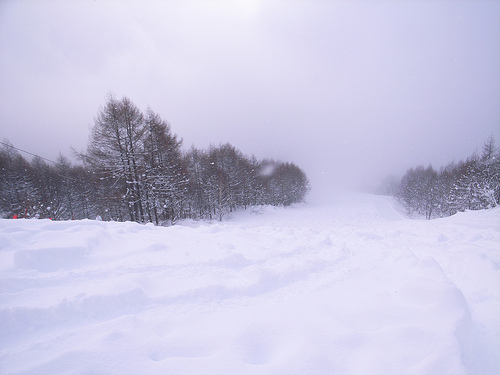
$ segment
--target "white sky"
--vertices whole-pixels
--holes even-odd
[[[144,111],[148,105],[172,125],[173,131],[183,138],[185,148],[230,142],[246,154],[296,162],[308,175],[315,189],[320,190],[320,186],[373,184],[387,174],[402,174],[409,167],[431,163],[436,167],[467,157],[493,133],[500,146],[500,1],[271,1],[248,0],[242,1],[109,1],[96,0],[48,1],[1,0],[0,5],[0,138],[6,138],[18,147],[54,160],[60,152],[70,157],[70,147],[85,150],[93,119],[110,91],[118,97],[127,96]]]

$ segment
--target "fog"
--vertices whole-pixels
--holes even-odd
[[[9,140],[17,147],[54,160],[60,152],[71,157],[70,147],[85,150],[93,120],[108,93],[128,97],[143,110],[149,106],[171,124],[173,131],[183,138],[185,149],[229,142],[248,155],[294,162],[307,173],[316,196],[336,187],[362,188],[375,186],[387,174],[401,176],[408,167],[432,164],[435,168],[466,158],[492,134],[500,143],[500,2],[496,1],[200,1],[41,1],[3,0],[0,5],[0,138]]]

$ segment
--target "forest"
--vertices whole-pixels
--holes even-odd
[[[0,215],[5,218],[50,218],[54,220],[83,219],[96,219],[169,225],[181,219],[211,219],[222,220],[229,213],[237,209],[260,205],[288,206],[294,203],[303,201],[310,188],[306,174],[294,163],[248,157],[230,144],[211,146],[205,151],[192,146],[188,151],[182,151],[182,140],[172,132],[170,124],[149,108],[144,113],[126,97],[119,100],[110,94],[95,117],[86,152],[75,152],[80,163],[74,165],[62,153],[54,163],[35,155],[31,161],[27,160],[5,139],[0,150]]]
[[[422,166],[409,169],[398,184],[392,184],[388,192],[397,197],[403,204],[411,215],[424,216],[428,219],[449,216],[461,211],[486,209],[498,206],[500,202],[500,150],[495,145],[495,138],[491,136],[484,144],[480,153],[474,152],[467,160],[449,164],[437,171],[430,165],[426,168]]]
[[[50,218],[54,220],[83,219],[96,219],[161,224],[171,224],[181,219],[222,219],[235,210],[260,205],[288,206],[304,200],[310,188],[306,175],[296,164],[246,156],[228,143],[202,150],[193,146],[187,151],[182,150],[182,141],[172,130],[170,124],[149,108],[143,113],[126,97],[119,100],[110,94],[95,117],[86,152],[74,152],[80,162],[74,165],[62,153],[55,162],[36,156],[29,162],[5,139],[0,150],[0,216],[6,218]],[[496,148],[494,136],[490,136],[483,146],[481,152],[474,152],[467,160],[449,164],[436,171],[432,166],[410,168],[399,181],[389,179],[382,184],[382,193],[395,196],[412,216],[424,216],[428,219],[449,216],[461,211],[483,209],[497,206],[500,202],[500,149]]]

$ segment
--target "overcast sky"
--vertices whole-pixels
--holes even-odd
[[[144,111],[149,106],[171,124],[173,131],[183,138],[185,148],[230,142],[246,154],[295,162],[307,173],[315,190],[326,190],[334,183],[358,187],[362,184],[372,184],[387,174],[402,174],[408,167],[431,164],[436,167],[467,157],[493,133],[500,146],[500,1],[271,1],[267,0],[221,1],[114,1],[93,0],[50,1],[1,0],[0,5],[0,139],[6,138],[18,147],[54,160],[60,152],[70,157],[70,147],[85,150],[94,117],[110,92],[119,98],[127,96]]]

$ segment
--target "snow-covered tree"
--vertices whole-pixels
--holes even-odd
[[[130,220],[141,222],[145,220],[142,196],[142,175],[143,169],[141,164],[144,154],[144,141],[146,128],[143,115],[140,111],[129,99],[125,97],[118,101],[110,94],[105,104],[100,110],[94,121],[94,126],[91,131],[87,152],[83,156],[84,161],[99,174],[102,179],[109,182],[109,198],[127,202]]]
[[[464,162],[452,163],[442,168],[438,174],[430,167],[426,170],[422,167],[408,170],[401,180],[398,196],[410,212],[414,212],[424,215],[428,218],[451,215],[459,211],[483,209],[498,206],[500,199],[500,151],[496,148],[494,139],[492,135],[483,146],[481,156],[475,152]]]
[[[13,150],[9,144],[0,150],[0,213],[4,216],[33,217],[59,219],[76,219],[101,217],[105,220],[152,222],[159,224],[185,218],[223,219],[227,214],[237,209],[259,204],[288,205],[303,200],[309,189],[309,184],[304,172],[295,164],[267,161],[260,162],[254,157],[248,158],[233,146],[227,143],[204,151],[192,147],[184,156],[181,150],[182,140],[172,133],[170,125],[148,107],[144,115],[126,96],[119,101],[110,94],[95,118],[86,152],[76,154],[83,162],[83,166],[74,166],[61,154],[56,162],[47,163],[41,157],[35,157],[30,164]]]
[[[437,172],[430,166],[427,168],[420,166],[416,168],[408,170],[401,180],[401,185],[399,195],[409,212],[413,212],[424,216],[429,220],[432,216],[434,211],[438,206]]]
[[[144,157],[144,166],[145,194],[144,201],[149,220],[156,222],[167,220],[174,221],[183,217],[185,209],[188,177],[183,161],[181,146],[182,142],[171,130],[170,125],[148,107],[145,118]]]
[[[4,144],[0,150],[0,214],[5,217],[26,217],[33,214],[33,206],[36,205],[35,194],[35,188],[31,176],[31,166],[12,146],[8,140],[4,140]]]
[[[493,136],[490,136],[483,146],[483,151],[479,162],[480,174],[479,182],[477,186],[478,193],[483,199],[485,203],[488,207],[496,207],[500,202],[500,152],[495,145],[495,141]]]

